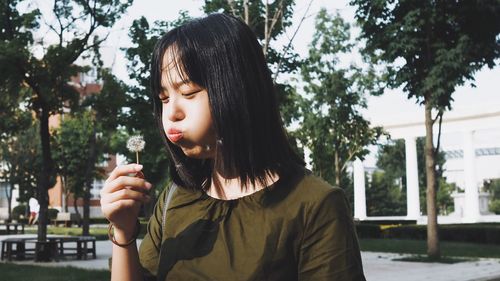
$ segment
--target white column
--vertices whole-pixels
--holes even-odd
[[[61,210],[59,211],[63,212],[64,212],[64,211],[66,208],[66,196],[64,190],[61,195]]]
[[[19,205],[19,200],[18,202],[19,194],[19,186],[17,183],[12,190],[11,205],[12,210],[15,207]]]
[[[420,214],[419,186],[418,171],[417,153],[416,144],[416,137],[405,137],[406,173],[407,199],[407,218],[413,220],[419,219]]]
[[[463,150],[465,187],[464,222],[477,222],[479,218],[479,200],[478,187],[476,181],[475,149],[474,146],[474,131],[469,131],[464,133],[464,143]]]
[[[354,218],[362,220],[367,218],[366,210],[366,206],[365,183],[365,175],[363,163],[360,159],[356,159],[353,164],[354,182]]]

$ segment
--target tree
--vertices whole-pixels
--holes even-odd
[[[23,78],[23,73],[18,71],[13,71],[12,66],[21,61],[28,60],[29,54],[25,47],[33,42],[33,38],[31,30],[36,29],[38,25],[36,19],[40,13],[37,10],[20,15],[17,10],[13,8],[17,5],[17,1],[0,0],[0,6],[0,55],[0,141],[2,144],[2,160],[5,164],[2,174],[3,179],[10,184],[10,188],[6,190],[9,201],[9,217],[10,219],[12,189],[16,183],[21,179],[23,173],[19,170],[25,167],[22,163],[28,158],[36,156],[23,146],[18,146],[19,140],[23,138],[23,133],[31,124],[31,115],[19,106],[29,93],[22,86],[20,82]],[[14,150],[19,147],[23,150]],[[30,164],[37,162],[33,161]]]
[[[496,214],[500,214],[500,179],[496,178],[498,179],[493,179],[485,180],[483,183],[483,191],[486,192],[490,193],[491,197],[491,200],[489,206],[490,211],[495,213]]]
[[[428,254],[430,258],[440,258],[437,217],[436,194],[436,154],[439,149],[439,132],[435,148],[433,141],[434,137],[433,126],[438,119],[440,124],[445,110],[451,109],[452,95],[456,87],[468,81],[474,81],[474,73],[485,66],[492,68],[500,54],[498,35],[500,30],[500,2],[494,1],[473,0],[472,1],[389,1],[351,0],[350,4],[356,6],[356,17],[361,27],[360,37],[366,41],[365,53],[371,57],[373,63],[385,63],[387,67],[387,85],[392,88],[402,87],[408,98],[416,98],[417,102],[425,107],[426,143],[425,147],[426,163],[427,209],[428,221],[427,234]],[[433,118],[433,110],[437,112]]]
[[[386,171],[375,171],[371,176],[371,181],[366,181],[369,183],[367,188],[366,197],[367,216],[385,216],[389,215],[398,216],[406,215],[405,202],[406,204],[405,193],[401,186],[397,184],[397,181],[388,176]]]
[[[57,172],[64,180],[65,185],[64,191],[67,199],[71,193],[75,201],[84,194],[84,186],[86,185],[87,167],[90,160],[90,148],[91,142],[89,141],[93,134],[94,121],[91,111],[85,111],[66,115],[59,128],[55,129],[53,133],[54,143],[57,148],[53,152],[53,157],[57,164]],[[78,214],[78,211],[75,203],[75,209]]]
[[[61,112],[64,101],[76,103],[78,99],[78,94],[68,81],[82,69],[75,64],[77,59],[97,53],[100,45],[106,38],[100,38],[97,34],[100,29],[111,27],[131,3],[131,0],[124,1],[116,0],[99,0],[85,1],[73,0],[55,1],[52,10],[52,15],[55,19],[54,23],[47,23],[48,29],[56,35],[58,41],[47,46],[39,42],[34,42],[32,33],[38,25],[40,12],[36,10],[21,15],[16,6],[21,2],[17,0],[3,0],[0,7],[2,18],[2,36],[5,41],[1,48],[0,62],[2,74],[6,73],[6,78],[1,78],[18,87],[25,87],[29,89],[29,107],[35,114],[40,123],[40,133],[42,156],[42,168],[40,182],[38,189],[38,200],[40,204],[38,235],[38,240],[40,244],[46,240],[46,230],[48,202],[48,190],[51,186],[50,179],[55,170],[51,151],[49,125],[49,117]],[[36,57],[32,52],[34,46],[46,47],[41,57]],[[47,258],[46,254],[39,251],[40,255],[37,260]],[[16,95],[17,91],[10,94]]]
[[[105,172],[96,164],[103,161],[103,154],[114,154],[118,151],[115,140],[121,136],[122,132],[120,126],[122,115],[121,113],[125,104],[127,87],[117,78],[106,69],[101,69],[102,84],[102,88],[99,93],[88,96],[84,99],[82,104],[84,108],[88,108],[91,131],[88,137],[88,158],[86,162],[85,177],[84,175],[85,182],[83,190],[83,218],[82,231],[83,235],[89,235],[90,213],[90,192],[95,178],[102,178]]]
[[[58,166],[58,173],[64,179],[65,185],[64,191],[68,199],[69,193],[73,195],[75,210],[78,214],[77,203],[78,198],[83,198],[83,235],[89,235],[90,201],[90,192],[94,179],[104,177],[104,169],[96,164],[106,160],[103,155],[116,153],[116,149],[114,141],[116,135],[121,133],[118,127],[120,122],[122,108],[125,103],[126,91],[126,86],[106,70],[102,70],[102,90],[98,93],[94,93],[84,97],[80,102],[79,110],[66,115],[59,128],[55,130],[54,137],[57,148],[54,152],[54,158]],[[86,85],[82,85],[84,89]]]
[[[370,122],[363,118],[359,110],[366,107],[364,94],[374,89],[376,80],[370,78],[372,74],[352,65],[342,69],[339,62],[341,55],[351,52],[353,46],[350,42],[350,26],[338,14],[334,16],[329,15],[326,10],[322,9],[317,16],[315,25],[316,29],[309,51],[309,55],[302,67],[302,76],[307,85],[303,88],[308,96],[304,99],[301,107],[303,116],[303,122],[299,131],[299,137],[303,145],[311,147],[314,170],[327,180],[337,186],[342,186],[342,178],[346,177],[347,164],[357,158],[362,158],[369,152],[365,146],[376,143],[382,132],[381,127],[370,128]]]
[[[0,175],[3,181],[8,183],[9,187],[5,190],[8,201],[8,209],[9,219],[11,219],[11,208],[12,196],[15,186],[19,186],[19,201],[23,202],[27,202],[30,197],[34,197],[40,176],[39,172],[41,167],[41,153],[38,129],[37,124],[32,118],[30,112],[25,112],[20,119],[25,121],[26,127],[22,126],[24,130],[13,133],[9,138],[2,142],[0,149],[0,153],[3,164],[0,169]],[[50,180],[54,182],[55,178]]]
[[[400,200],[402,205],[406,203],[406,173],[405,162],[406,160],[404,140],[398,139],[379,146],[376,166],[385,172],[381,175],[386,182],[391,182],[401,188],[402,192]],[[437,187],[437,195],[438,213],[442,214],[446,214],[452,211],[453,205],[451,195],[452,191],[456,189],[454,185],[446,182],[446,178],[443,176],[444,172],[444,165],[446,161],[445,152],[439,151],[436,157],[436,175],[439,180]],[[423,187],[426,183],[425,154],[424,155],[425,143],[425,138],[417,138],[416,142],[417,150],[418,176],[419,186]],[[426,212],[425,189],[419,188],[420,198],[420,208],[424,214]]]
[[[19,91],[20,89],[11,85],[6,81],[7,83],[1,85],[0,88],[0,102],[0,161],[4,165],[0,165],[0,178],[9,185],[5,190],[8,203],[8,219],[11,220],[11,211],[12,193],[15,186],[18,183],[25,159],[34,154],[27,154],[28,150],[22,149],[20,151],[13,147],[19,144],[19,139],[31,125],[32,121],[31,115],[27,111],[20,109],[19,102],[23,98],[19,97],[7,95],[8,91]]]

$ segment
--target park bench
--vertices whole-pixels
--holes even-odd
[[[71,256],[75,256],[79,260],[85,259],[86,260],[89,254],[92,254],[92,258],[95,259],[96,257],[96,238],[92,236],[77,236],[73,237],[62,237],[58,239],[59,247],[59,255],[62,257]]]
[[[50,251],[54,253],[53,258],[57,261],[61,258],[75,256],[77,260],[88,259],[89,254],[91,254],[93,259],[96,259],[96,239],[92,236],[82,236],[68,237],[57,236],[53,237],[47,237],[47,246],[51,249]],[[8,238],[2,241],[1,260],[22,260],[34,258],[36,250],[36,246],[37,238]]]
[[[15,260],[23,260],[27,258],[27,255],[33,255],[35,251],[35,248],[26,248],[26,241],[31,239],[29,238],[8,238],[3,240],[2,239],[1,256],[1,260],[7,259],[8,261]]]
[[[56,219],[53,219],[52,222],[54,225],[55,226],[62,224],[66,227],[70,227],[73,223],[80,225],[80,217],[78,214],[74,213],[60,212],[59,214],[58,212]]]
[[[0,222],[1,227],[2,226],[5,226],[6,232],[6,234],[24,234],[25,225],[24,223],[12,222]]]

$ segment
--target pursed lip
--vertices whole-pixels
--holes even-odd
[[[180,130],[172,128],[169,128],[166,134],[168,139],[173,142],[177,142],[181,139],[183,138],[183,132]]]

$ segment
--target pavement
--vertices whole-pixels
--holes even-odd
[[[401,258],[409,255],[399,254],[371,252],[362,252],[362,256],[366,280],[371,281],[423,281],[427,280],[438,281],[500,281],[500,259],[480,259],[473,261],[463,262],[452,264],[413,262],[394,261],[393,259]],[[111,257],[112,245],[110,241],[96,241],[96,248],[97,259],[83,260],[67,260],[56,262],[45,263],[30,261],[26,261],[14,262],[17,264],[31,264],[43,266],[69,266],[87,269],[98,269],[107,270],[109,257]],[[36,237],[36,235],[6,235],[0,236],[0,240],[12,237]]]

